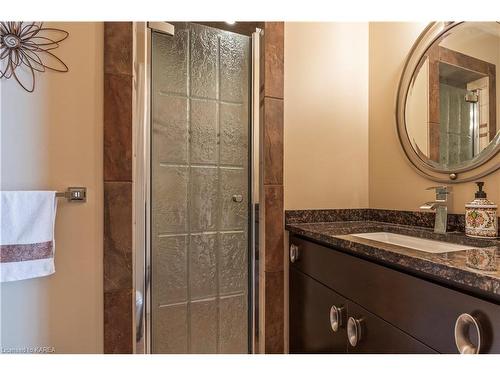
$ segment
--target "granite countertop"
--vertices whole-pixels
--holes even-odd
[[[355,221],[320,222],[308,223],[286,223],[286,229],[291,232],[322,244],[340,249],[345,252],[355,255],[420,276],[445,283],[460,289],[491,298],[500,302],[500,269],[492,272],[476,270],[466,266],[466,250],[462,251],[434,254],[399,246],[353,236],[350,234],[369,232],[389,232],[477,247],[485,247],[496,246],[499,259],[500,241],[470,238],[459,232],[451,232],[444,234],[436,234],[429,228],[367,220]]]

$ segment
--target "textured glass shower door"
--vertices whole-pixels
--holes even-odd
[[[247,353],[249,349],[249,245],[249,136],[250,38],[245,36],[191,23],[176,23],[174,36],[152,32],[151,81],[151,278],[151,328],[153,353]]]
[[[467,102],[465,99],[467,92],[466,88],[457,87],[440,82],[440,128],[439,163],[449,166],[456,165],[473,158],[474,154],[474,144],[475,118],[474,114],[475,108],[475,104]]]

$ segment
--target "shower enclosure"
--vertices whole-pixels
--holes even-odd
[[[255,294],[253,283],[255,276],[253,178],[256,174],[253,161],[254,147],[254,83],[258,78],[256,66],[259,30],[252,35],[244,35],[196,23],[135,23],[135,97],[136,107],[134,123],[138,124],[135,135],[136,177],[135,233],[136,340],[136,352],[155,353],[247,353],[253,351],[255,313],[253,309]]]
[[[476,103],[471,103],[466,101],[467,89],[442,83],[440,85],[440,144],[439,149],[440,153],[439,158],[439,163],[446,165],[456,165],[468,160],[472,159],[474,155],[474,135],[477,131],[478,127]]]
[[[457,165],[472,159],[481,153],[484,148],[488,146],[490,139],[488,126],[489,118],[488,102],[483,99],[486,90],[469,90],[465,87],[440,83],[440,149],[439,161],[442,165],[446,165],[450,166]]]

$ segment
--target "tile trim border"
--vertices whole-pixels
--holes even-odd
[[[133,313],[134,301],[133,297],[132,244],[132,125],[132,94],[133,22],[104,22],[104,113],[103,172],[104,188],[103,291],[104,304],[103,321],[104,334],[103,341],[104,353],[123,354],[133,354]]]
[[[284,96],[284,22],[265,22],[263,42],[261,43],[260,70],[261,75],[260,100],[260,133],[261,165],[260,218],[261,232],[260,257],[260,278],[259,345],[259,353],[285,353],[285,309],[284,302],[285,294],[284,233],[283,144],[284,122],[283,114]]]

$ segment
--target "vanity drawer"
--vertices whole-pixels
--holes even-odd
[[[478,320],[481,328],[481,353],[500,353],[500,306],[496,304],[441,286],[432,282],[385,267],[372,262],[319,245],[292,235],[289,243],[298,246],[298,259],[290,265],[331,288],[343,296],[359,304],[364,308],[404,331],[439,352],[446,353],[457,353],[454,331],[457,318],[464,313],[470,314]]]
[[[316,354],[320,353],[327,354],[337,353],[342,354],[347,354],[347,334],[346,330],[347,308],[347,300],[330,289],[310,277],[295,269],[290,269],[289,278],[289,286],[290,294],[298,298],[291,298],[289,302],[289,321],[290,353],[301,354],[307,353]],[[339,320],[335,332],[332,328],[330,313],[333,306],[337,308]]]
[[[349,301],[348,304],[347,337],[349,344],[348,349],[348,353],[361,354],[436,354],[436,352],[421,342],[415,339],[401,330],[393,326],[355,303]]]

